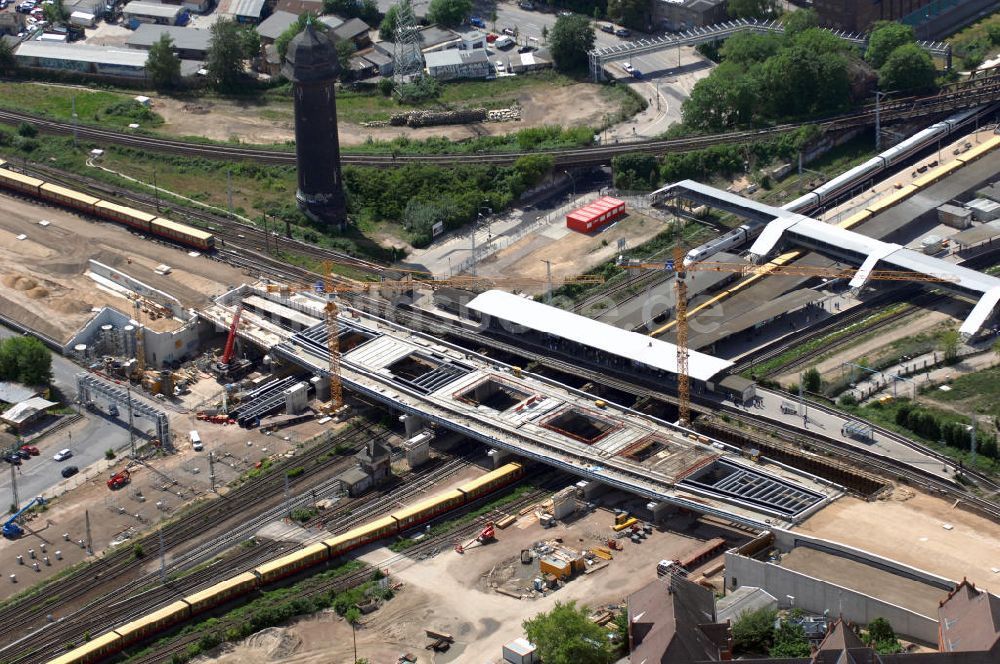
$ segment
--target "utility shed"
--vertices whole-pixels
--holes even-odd
[[[282,34],[292,25],[296,23],[299,18],[297,14],[288,11],[278,10],[273,13],[258,25],[257,31],[264,45],[275,43],[278,37]]]
[[[966,208],[961,207],[949,204],[944,204],[937,208],[938,216],[940,222],[953,228],[964,229],[972,225],[972,211]]]
[[[147,2],[140,0],[134,0],[124,6],[122,11],[126,22],[130,28],[135,29],[142,23],[154,23],[168,25],[185,25],[189,19],[188,10],[179,5],[168,5],[155,2]]]
[[[623,216],[627,210],[624,201],[610,197],[605,196],[568,214],[566,218],[568,228],[585,233],[600,229]]]
[[[232,10],[233,15],[237,23],[254,25],[260,22],[265,4],[265,0],[236,0]]]
[[[978,221],[991,221],[1000,217],[1000,204],[992,200],[983,198],[978,198],[965,205],[972,211],[972,216]]]
[[[28,425],[44,416],[47,409],[59,404],[52,402],[40,397],[34,397],[15,405],[6,411],[0,416],[0,420],[16,428],[20,431],[27,427]]]

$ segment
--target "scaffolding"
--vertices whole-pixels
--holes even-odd
[[[419,27],[410,0],[403,0],[397,6],[396,25],[394,35],[393,74],[394,92],[398,97],[402,97],[404,86],[418,81],[423,77],[424,62],[421,47],[421,37]]]

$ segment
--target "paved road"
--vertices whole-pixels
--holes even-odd
[[[63,481],[59,471],[69,465],[78,466],[82,472],[90,465],[103,459],[105,451],[109,448],[121,449],[128,445],[127,423],[120,419],[110,418],[102,413],[84,413],[84,419],[71,426],[30,442],[40,449],[41,454],[26,461],[14,469],[21,504],[42,493],[51,489]],[[71,400],[76,398],[75,376],[82,368],[61,355],[52,354],[52,362],[54,379],[53,383],[66,398]],[[0,504],[12,502],[11,473],[8,464],[4,463],[0,465]],[[64,448],[72,449],[74,455],[70,460],[59,462],[53,460],[53,454]],[[0,327],[0,339],[19,334],[5,327]],[[137,426],[142,427],[145,422],[139,421]]]

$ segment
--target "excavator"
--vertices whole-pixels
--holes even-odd
[[[461,555],[469,548],[476,544],[485,544],[496,540],[496,536],[494,523],[490,520],[476,537],[464,545],[460,542],[455,544],[455,551]]]

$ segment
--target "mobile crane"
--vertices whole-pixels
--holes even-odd
[[[15,539],[24,535],[24,529],[16,522],[22,515],[36,505],[43,505],[47,502],[40,496],[35,498],[14,514],[2,525],[2,535],[9,539]]]

